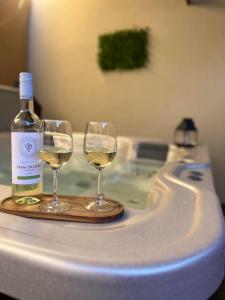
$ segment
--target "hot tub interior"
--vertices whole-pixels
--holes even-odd
[[[102,182],[102,190],[105,196],[123,203],[125,207],[141,210],[145,209],[150,198],[149,190],[150,191],[154,176],[164,163],[166,159],[168,148],[166,144],[155,142],[146,141],[144,142],[137,139],[133,139],[118,137],[118,152],[115,161],[107,168],[103,171]],[[59,174],[59,193],[66,195],[95,195],[97,187],[97,171],[87,163],[83,156],[83,152],[82,148],[83,142],[83,134],[74,134],[74,152],[72,157],[68,164],[62,168]],[[11,168],[9,135],[1,138],[0,165],[0,184],[7,185],[11,185]],[[48,166],[44,166],[44,192],[52,193],[52,174],[51,170]]]

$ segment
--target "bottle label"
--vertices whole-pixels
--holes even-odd
[[[42,135],[40,133],[28,132],[11,132],[12,169],[12,184],[34,184],[38,183],[42,181],[42,161],[38,156],[38,152],[41,146],[42,139]]]

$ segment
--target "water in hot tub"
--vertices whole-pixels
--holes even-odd
[[[161,167],[163,163],[158,161],[141,162],[139,161],[116,161],[108,167],[104,169],[101,182],[101,187],[103,194],[109,198],[119,201],[126,207],[142,210],[146,208],[146,204],[148,200],[149,193],[154,176]],[[58,188],[59,194],[70,195],[95,195],[97,191],[97,170],[88,164],[83,158],[74,155],[68,164],[61,168],[58,177]],[[11,185],[11,170],[10,153],[0,153],[0,184]],[[52,192],[52,172],[48,165],[44,165],[44,191],[50,193]]]

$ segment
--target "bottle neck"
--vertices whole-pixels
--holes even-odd
[[[20,107],[21,111],[29,111],[34,112],[33,103],[33,99],[26,100],[22,99],[20,99]]]

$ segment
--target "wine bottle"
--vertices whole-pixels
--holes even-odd
[[[42,162],[38,155],[41,144],[42,138],[40,131],[41,121],[38,116],[34,113],[33,104],[32,74],[23,72],[19,75],[20,89],[20,111],[13,121],[11,123],[11,143],[12,177],[12,197],[17,204],[33,204],[39,202],[42,192]]]

